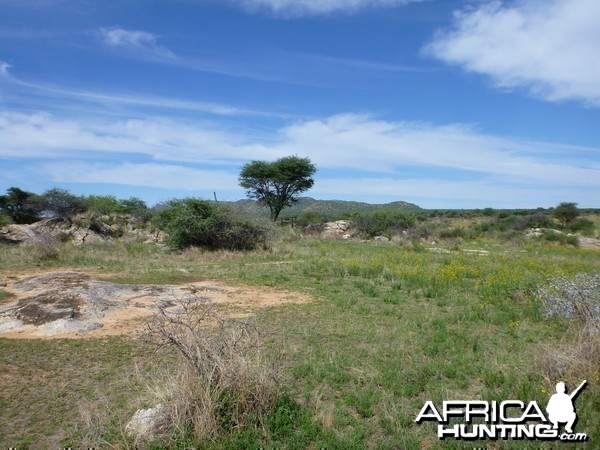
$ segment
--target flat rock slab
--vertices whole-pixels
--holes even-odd
[[[169,311],[177,311],[183,302],[215,302],[220,305],[226,305],[230,315],[239,316],[247,315],[256,309],[287,303],[302,303],[310,301],[309,297],[301,294],[278,291],[270,288],[230,287],[215,283],[192,283],[184,285],[130,285],[107,282],[81,272],[53,272],[29,276],[7,282],[4,290],[14,295],[11,300],[0,305],[0,337],[28,338],[101,336],[130,333],[141,328],[145,319],[162,309]]]

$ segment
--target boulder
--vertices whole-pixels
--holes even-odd
[[[0,242],[3,242],[16,244],[29,241],[35,238],[35,234],[29,225],[23,225],[11,224],[0,229]]]
[[[162,404],[158,404],[154,408],[142,409],[137,410],[132,418],[125,427],[125,433],[137,440],[135,441],[150,441],[157,438],[167,430],[169,422],[169,408]]]
[[[350,221],[340,220],[338,221],[332,222],[328,222],[324,224],[325,228],[324,231],[333,231],[342,234],[350,229]]]
[[[348,239],[352,237],[352,234],[348,232],[352,224],[349,221],[341,220],[333,222],[329,222],[322,224],[315,224],[310,230],[307,226],[307,231],[312,232],[309,234],[314,234],[315,230],[319,236],[323,238],[338,239]]]
[[[59,238],[65,234],[65,230],[71,225],[67,219],[55,218],[43,220],[32,224],[11,224],[0,229],[0,242],[15,243],[23,243],[30,244],[34,242],[42,236],[54,238]]]

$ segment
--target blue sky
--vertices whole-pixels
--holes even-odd
[[[151,0],[0,0],[0,192],[13,185],[39,193],[56,185],[78,194],[111,194],[121,198],[139,196],[151,204],[171,198],[189,196],[235,200],[245,197],[236,180],[241,166],[250,160],[272,160],[292,154],[310,158],[319,169],[310,196],[323,199],[342,199],[382,203],[404,199],[426,208],[525,207],[551,206],[571,200],[583,207],[600,207],[600,2],[596,0]]]

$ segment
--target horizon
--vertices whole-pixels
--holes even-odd
[[[290,154],[310,158],[317,168],[314,187],[306,193],[313,199],[353,201],[380,205],[402,200],[426,209],[537,209],[574,201],[582,209],[600,207],[600,20],[600,2],[592,0],[539,1],[399,0],[229,0],[222,2],[199,0],[108,2],[78,1],[0,0],[0,172],[0,193],[13,186],[38,193],[57,186],[77,195],[113,195],[118,198],[139,197],[149,205],[186,196],[232,202],[246,198],[237,180],[242,165],[253,160],[273,160]]]
[[[397,203],[405,203],[411,207],[415,207],[424,211],[434,211],[438,210],[443,211],[480,211],[490,209],[497,211],[534,211],[542,209],[546,211],[555,209],[559,204],[547,207],[540,206],[529,208],[494,208],[490,207],[474,208],[428,208],[414,203],[401,200],[393,200],[383,203],[369,202],[365,202],[354,200],[346,200],[333,198],[323,199],[318,199],[308,195],[294,197],[294,202],[298,202],[304,200],[308,200],[320,202],[338,202],[357,203],[372,206],[379,206],[383,207]],[[153,203],[145,202],[149,210],[165,204],[173,200],[180,200],[188,198],[193,198],[209,202],[222,203],[229,203],[248,202],[255,203],[260,205],[260,201],[247,197],[234,200],[225,200],[217,198],[197,197],[189,195],[185,197],[174,197]],[[109,194],[105,194],[96,192],[89,194],[75,194],[67,189],[68,193],[81,197],[86,200],[88,196],[111,196],[118,200],[127,200],[133,198],[140,198],[135,196],[125,197],[120,197]],[[575,203],[576,207],[581,211],[600,211],[600,208],[590,207],[582,207]],[[37,195],[42,195],[44,192],[37,192],[25,191]],[[268,205],[262,205],[266,213],[268,209]],[[285,207],[282,211],[283,216],[289,207]],[[55,186],[53,188],[63,189]],[[560,202],[564,204],[569,202]],[[19,186],[11,186],[19,188]]]

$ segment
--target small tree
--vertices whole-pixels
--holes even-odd
[[[144,201],[136,197],[131,197],[128,199],[119,200],[119,204],[118,211],[122,213],[129,214],[135,219],[143,223],[148,222],[152,216],[152,212]]]
[[[30,192],[24,191],[17,187],[12,187],[7,189],[6,195],[0,196],[0,212],[9,217],[14,223],[21,224],[26,224],[35,222],[39,220],[39,199],[37,195]]]
[[[260,203],[269,207],[271,220],[276,221],[282,209],[297,201],[297,195],[311,188],[315,182],[312,178],[317,169],[308,158],[302,158],[295,156],[288,156],[272,162],[262,161],[253,161],[244,165],[241,171],[239,179],[240,185],[247,190],[248,197],[255,199]]]
[[[87,206],[90,211],[103,215],[113,214],[117,212],[119,208],[119,201],[115,196],[109,195],[89,195],[86,200]]]
[[[554,215],[564,226],[568,226],[580,213],[577,207],[577,203],[569,202],[561,202],[554,210]]]
[[[84,198],[75,196],[70,193],[66,190],[58,188],[54,188],[46,191],[41,197],[41,204],[44,214],[54,217],[67,218],[69,219],[76,214],[87,210],[86,202]]]

